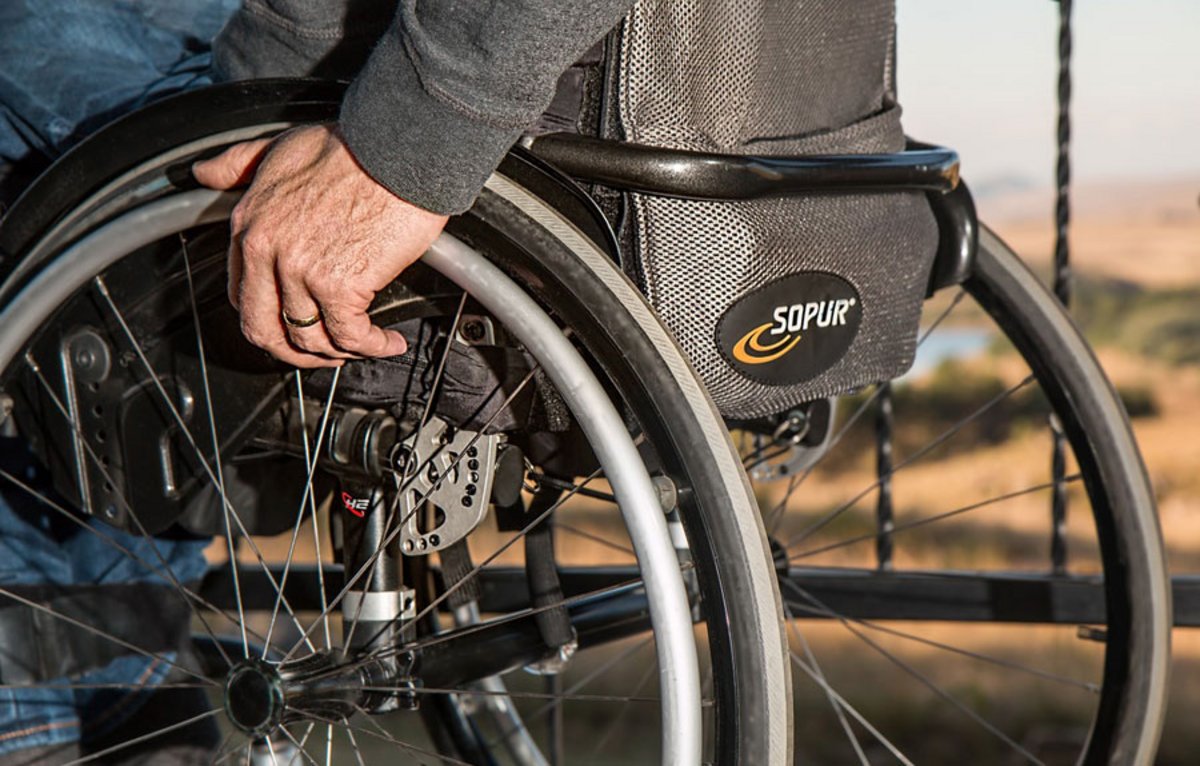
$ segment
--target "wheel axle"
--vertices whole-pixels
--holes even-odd
[[[381,660],[365,663],[355,661],[339,662],[340,654],[321,652],[297,661],[278,664],[256,658],[246,660],[234,666],[227,675],[224,687],[224,707],[230,722],[238,729],[255,738],[267,737],[282,724],[303,720],[345,720],[358,711],[372,712],[416,707],[414,696],[403,691],[413,688],[417,682],[410,676],[397,672],[396,668],[411,665]],[[396,694],[380,692],[380,688],[396,688]]]

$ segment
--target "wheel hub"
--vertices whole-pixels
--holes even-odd
[[[378,712],[400,708],[416,708],[415,704],[403,704],[408,695],[402,693],[414,683],[410,675],[397,673],[397,663],[384,660],[372,662],[338,661],[330,652],[322,652],[291,662],[276,664],[257,658],[246,660],[234,666],[225,679],[224,708],[232,725],[255,738],[266,737],[283,724],[302,719],[343,720],[358,712]],[[395,687],[394,693],[380,693],[378,689]]]
[[[262,660],[249,660],[234,667],[227,677],[224,696],[225,709],[231,723],[240,730],[256,738],[265,736],[271,732],[281,723],[285,709],[283,683],[278,670]]]

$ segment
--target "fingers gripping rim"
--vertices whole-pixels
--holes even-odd
[[[760,650],[754,660],[757,666],[741,670],[758,683],[761,698],[742,706],[741,715],[752,717],[765,736],[760,764],[783,764],[791,762],[791,678],[780,596],[765,532],[749,482],[716,409],[677,345],[630,282],[603,253],[558,212],[510,180],[498,174],[491,176],[484,189],[511,204],[569,249],[597,280],[615,297],[657,350],[682,394],[711,451],[726,502],[731,506],[725,529],[736,537],[736,545],[730,547],[744,558],[749,592],[738,594],[745,623],[733,627],[751,634]]]

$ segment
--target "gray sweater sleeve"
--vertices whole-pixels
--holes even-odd
[[[545,109],[553,95],[558,76],[619,21],[633,0],[403,0],[354,80],[341,107],[340,126],[349,147],[366,172],[393,193],[427,210],[449,214],[466,210],[509,147]],[[217,72],[229,78],[287,74],[337,74],[336,67],[354,66],[352,51],[337,48],[339,33],[377,34],[368,21],[379,19],[381,0],[248,0],[217,41]],[[349,6],[352,12],[335,13],[330,10]]]

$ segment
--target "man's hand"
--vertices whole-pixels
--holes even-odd
[[[401,355],[407,348],[402,335],[372,325],[366,312],[375,294],[423,254],[443,228],[448,218],[409,204],[378,184],[360,167],[332,126],[313,126],[293,130],[275,138],[237,144],[215,158],[197,163],[192,170],[199,183],[218,190],[250,185],[232,214],[228,288],[230,300],[240,312],[242,330],[248,340],[285,362],[301,367],[337,366],[347,357]],[[308,327],[296,327],[283,322],[283,312],[294,321],[320,316],[320,320]]]

